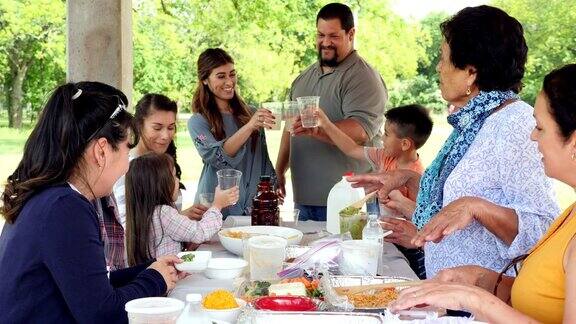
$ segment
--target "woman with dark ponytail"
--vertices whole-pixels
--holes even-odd
[[[128,322],[123,304],[135,298],[164,295],[179,279],[173,264],[181,261],[174,256],[160,257],[156,261],[136,267],[108,273],[101,234],[99,218],[92,202],[111,194],[113,185],[128,169],[128,151],[137,141],[138,137],[132,125],[132,117],[125,109],[128,98],[120,91],[105,84],[94,82],[68,83],[57,88],[50,97],[25,145],[23,157],[14,173],[9,177],[2,196],[3,206],[0,210],[6,220],[0,240],[0,323],[58,323],[81,322],[85,323]]]
[[[172,157],[176,171],[176,176],[180,181],[182,172],[180,166],[177,161],[177,149],[175,143],[178,110],[177,103],[165,95],[153,93],[147,93],[137,103],[135,107],[134,124],[140,136],[140,140],[134,149],[130,151],[129,156],[131,160],[150,152],[154,152],[158,154],[166,153]],[[114,195],[118,205],[119,216],[122,226],[126,229],[126,204],[125,197],[126,193],[125,184],[125,178],[121,177],[114,186]],[[208,208],[200,204],[197,204],[181,212],[194,220],[201,219]],[[180,193],[175,207],[181,208],[181,195]],[[186,189],[183,184],[179,181],[179,189]]]
[[[419,304],[427,304],[452,309],[466,310],[472,313],[476,319],[492,323],[576,323],[576,251],[576,204],[573,204],[556,219],[549,229],[527,256],[517,258],[500,273],[477,266],[463,266],[441,271],[434,280],[451,283],[428,283],[402,291],[398,300],[392,307],[393,310],[405,309]],[[537,142],[546,174],[573,187],[576,187],[576,109],[576,64],[571,64],[552,72],[545,77],[542,90],[537,98],[534,111],[536,126],[532,132],[531,139]],[[515,278],[504,275],[511,266],[517,266],[521,260],[523,265]]]

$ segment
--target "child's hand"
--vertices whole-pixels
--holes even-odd
[[[221,210],[222,209],[228,206],[233,205],[238,201],[239,197],[239,189],[237,186],[229,189],[223,190],[216,186],[214,201],[212,207],[215,207]]]

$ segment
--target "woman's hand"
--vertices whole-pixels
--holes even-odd
[[[495,271],[476,265],[465,265],[441,270],[431,281],[435,281],[449,283],[456,283],[477,286],[486,290],[492,292],[498,275]]]
[[[385,237],[384,236],[384,241],[400,245],[406,248],[413,249],[417,247],[413,244],[411,242],[417,233],[417,228],[411,221],[389,217],[385,217],[381,219],[381,226],[385,231],[390,230],[393,232]]]
[[[281,121],[276,121],[274,115],[268,109],[261,108],[254,113],[250,120],[247,124],[253,131],[259,130],[260,128],[264,128],[271,129],[273,125]]]
[[[174,265],[183,261],[174,255],[160,256],[156,261],[151,264],[148,268],[153,269],[159,272],[162,276],[165,282],[167,287],[167,291],[172,290],[175,286],[176,282],[186,275],[179,274]]]
[[[378,190],[378,197],[380,201],[389,201],[389,194],[394,190],[404,186],[410,181],[416,178],[419,180],[419,175],[415,172],[408,170],[396,170],[394,171],[389,171],[381,173],[376,173],[357,175],[349,177],[347,180],[352,183],[352,187],[364,187],[366,192],[369,193]]]
[[[236,186],[230,189],[222,190],[217,186],[215,190],[214,202],[212,206],[221,210],[226,207],[233,205],[239,200],[239,188]]]
[[[208,209],[208,207],[201,204],[196,204],[182,211],[182,214],[186,216],[190,219],[193,220],[201,220],[203,216],[203,215]]]
[[[495,302],[496,303],[502,303],[499,299],[491,294],[479,288],[472,286],[457,284],[426,282],[421,285],[402,290],[399,294],[398,299],[390,305],[390,310],[394,312],[420,305],[429,305],[442,308],[456,310],[464,310],[472,312],[474,314],[480,310],[483,304]]]
[[[432,241],[436,243],[440,242],[444,237],[464,228],[468,226],[474,220],[476,212],[481,204],[482,199],[475,197],[462,197],[452,202],[440,210],[422,229],[413,240],[412,243],[419,247],[423,246],[426,242]]]

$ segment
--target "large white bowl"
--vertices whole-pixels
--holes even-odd
[[[207,309],[202,306],[202,310],[207,314],[210,319],[220,320],[232,323],[236,323],[237,320],[242,310],[247,304],[244,300],[239,298],[235,298],[239,306],[235,308],[229,309],[219,310]]]
[[[212,251],[184,251],[186,252],[181,252],[176,255],[180,258],[187,254],[194,254],[195,258],[190,262],[183,262],[175,265],[177,270],[186,272],[191,273],[200,272],[204,271],[207,267],[210,260],[212,256]]]
[[[207,269],[203,272],[208,278],[213,279],[233,279],[239,277],[242,273],[244,269],[248,266],[248,262],[242,259],[238,258],[213,258],[209,261]]]
[[[233,238],[223,235],[229,231],[240,232],[255,234],[276,236],[285,238],[288,242],[288,245],[298,245],[302,239],[303,233],[296,229],[286,227],[272,226],[243,226],[241,227],[236,227],[219,230],[218,235],[221,243],[225,249],[239,256],[243,256],[243,240],[239,238]]]

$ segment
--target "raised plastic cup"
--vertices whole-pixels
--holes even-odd
[[[320,96],[306,96],[304,97],[298,97],[297,100],[299,106],[300,116],[301,114],[302,127],[307,128],[312,128],[318,126],[318,118],[314,115],[319,108],[319,104]]]
[[[262,103],[262,107],[270,111],[275,118],[275,124],[271,124],[271,130],[280,130],[281,128],[281,124],[283,113],[283,103],[281,102],[264,102],[266,103]]]
[[[341,243],[342,251],[341,269],[344,275],[366,275],[375,276],[378,270],[379,256],[381,249],[380,245],[375,242],[359,240],[348,240]]]
[[[253,280],[266,281],[277,280],[278,278],[277,273],[281,271],[285,257],[287,242],[285,238],[264,235],[264,236],[251,237],[248,242],[249,248],[250,279]]]
[[[284,104],[283,115],[283,119],[285,122],[285,128],[284,126],[285,131],[287,131],[291,133],[293,130],[293,125],[295,121],[296,117],[300,115],[299,106],[297,101],[285,101]]]
[[[240,180],[243,172],[233,169],[223,169],[216,172],[217,176],[218,184],[221,190],[225,190],[240,185]]]
[[[129,323],[132,324],[159,323],[157,324],[175,324],[184,307],[184,303],[181,301],[173,298],[161,297],[149,297],[145,298],[141,298],[130,301],[125,304],[125,309],[128,314]]]

